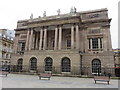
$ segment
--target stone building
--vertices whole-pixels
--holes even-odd
[[[114,54],[115,66],[116,67],[120,67],[120,49],[113,49]]]
[[[17,22],[17,28],[14,30],[16,31],[15,35],[14,52],[13,56],[11,60],[11,65],[16,65],[18,71],[29,72],[47,72],[52,71],[52,73],[61,74],[61,73],[65,74],[76,75],[86,74],[89,75],[107,72],[114,74],[114,70],[110,71],[105,69],[114,67],[114,57],[113,55],[111,43],[110,26],[111,19],[108,18],[108,11],[105,7],[105,9],[92,10],[90,11],[76,12],[76,9],[71,12],[66,14],[60,14],[52,16],[48,16],[44,15],[43,17],[35,18],[33,18],[33,14],[30,19],[26,20],[21,20]]]
[[[8,65],[10,64],[11,55],[13,50],[13,37],[10,36],[10,34],[9,36],[7,32],[10,30],[4,29],[0,29],[0,69],[4,70],[8,69]]]

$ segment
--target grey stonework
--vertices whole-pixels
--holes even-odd
[[[68,74],[77,75],[81,75],[81,71],[85,74],[92,75],[92,60],[97,59],[101,60],[101,66],[102,70],[104,68],[101,73],[104,73],[105,69],[114,67],[114,59],[113,55],[111,42],[110,27],[110,23],[111,19],[108,18],[108,10],[106,9],[100,9],[98,10],[80,12],[64,14],[60,14],[60,15],[37,18],[30,19],[26,20],[22,20],[17,22],[17,29],[15,29],[16,33],[15,36],[16,36],[15,40],[16,42],[14,46],[14,53],[11,60],[11,65],[17,65],[17,63],[18,59],[22,58],[23,60],[23,66],[27,66],[23,68],[23,71],[29,71],[30,61],[31,58],[34,57],[37,59],[37,72],[44,72],[44,68],[39,68],[45,66],[45,58],[49,57],[52,58],[53,62],[53,72],[60,74],[64,72],[61,72],[61,60],[65,57],[69,58],[70,60],[70,65],[71,69],[70,72],[65,72]],[[92,45],[92,41],[90,41],[94,38],[98,38],[98,48],[93,49]],[[18,43],[20,42],[25,42],[25,50],[21,50],[19,45]],[[68,47],[66,43],[67,43],[67,39],[71,41],[71,47]],[[110,72],[113,76],[114,74],[114,68],[111,73],[111,70]],[[105,72],[109,73],[109,69]],[[100,41],[102,38],[102,42]],[[81,69],[81,65],[82,65],[82,69]]]

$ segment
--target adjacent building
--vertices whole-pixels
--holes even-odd
[[[13,69],[17,71],[28,72],[51,72],[55,74],[59,74],[80,75],[91,75],[95,74],[110,73],[114,76],[114,69],[112,69],[114,66],[114,53],[113,53],[111,44],[110,25],[111,20],[112,19],[108,18],[108,11],[106,8],[104,9],[93,10],[89,11],[77,12],[76,9],[72,10],[71,12],[66,14],[62,14],[58,13],[58,15],[51,16],[47,16],[46,17],[45,12],[43,17],[33,18],[33,16],[32,15],[30,19],[24,20],[19,20],[17,23],[17,28],[15,29],[16,33],[15,34],[14,53],[11,60],[11,65],[12,65],[11,69]]]
[[[120,67],[120,49],[113,49],[114,54],[115,66],[116,67]]]
[[[10,64],[11,55],[13,50],[13,36],[10,35],[13,33],[13,30],[1,29],[0,30],[0,69],[5,70],[9,69],[8,68],[9,63]]]

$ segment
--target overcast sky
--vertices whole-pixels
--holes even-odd
[[[55,15],[57,14],[57,10],[59,9],[61,10],[61,14],[68,13],[70,12],[70,8],[73,6],[75,6],[77,9],[77,11],[84,11],[98,9],[104,8],[108,8],[108,12],[109,18],[112,18],[110,31],[111,31],[112,46],[113,48],[117,48],[118,46],[118,1],[120,1],[120,0],[0,0],[0,28],[3,29],[8,29],[12,30],[16,28],[17,24],[17,21],[20,20],[29,19],[31,14],[32,13],[33,13],[33,17],[36,18],[39,16],[43,17],[43,12],[46,11],[46,15],[48,16]]]

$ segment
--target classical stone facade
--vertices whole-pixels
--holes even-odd
[[[115,66],[116,67],[120,67],[120,49],[113,49],[114,54]]]
[[[90,11],[78,12],[73,12],[66,14],[60,14],[53,16],[47,16],[36,18],[31,17],[30,19],[26,20],[21,20],[17,22],[17,29],[15,29],[16,32],[15,37],[14,52],[13,56],[11,60],[11,65],[17,65],[17,70],[20,71],[34,72],[35,71],[39,72],[52,71],[52,73],[65,73],[75,75],[87,74],[92,75],[92,74],[108,72],[110,71],[105,69],[114,67],[114,57],[113,55],[111,43],[110,26],[111,19],[108,18],[108,11],[105,7],[105,9],[94,10]],[[112,75],[114,72],[113,70]]]
[[[0,29],[0,71],[2,69],[3,70],[7,70],[8,68],[9,63],[10,64],[11,55],[13,50],[13,37],[10,37],[7,33],[7,31],[10,31],[6,29]]]

